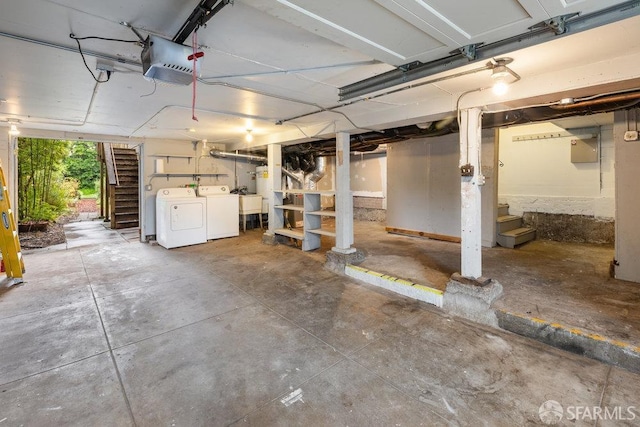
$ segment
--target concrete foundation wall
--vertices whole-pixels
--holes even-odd
[[[546,138],[542,136],[536,139],[513,140],[517,137],[558,133],[567,131],[551,123],[541,123],[501,129],[499,135],[499,158],[503,165],[499,170],[499,182],[498,197],[500,202],[509,204],[511,214],[521,215],[525,212],[577,215],[600,218],[613,218],[615,214],[614,191],[615,193],[613,125],[600,126],[600,155],[598,161],[591,163],[571,163],[571,140],[581,136],[579,131],[574,137]]]
[[[523,221],[525,225],[536,229],[536,238],[564,242],[587,243],[593,243],[613,245],[615,241],[615,224],[613,219],[605,218],[598,218],[591,216],[581,215],[555,214],[532,212],[525,212],[523,216]]]

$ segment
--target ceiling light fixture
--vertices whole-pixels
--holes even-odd
[[[247,131],[245,138],[246,142],[253,142],[253,135],[251,134],[252,130],[253,129],[246,129],[246,133]]]
[[[492,88],[493,94],[500,96],[504,95],[508,91],[509,85],[520,80],[520,76],[508,67],[506,65],[512,61],[510,58],[499,58],[491,61],[488,65],[492,65],[492,74],[491,76],[494,81]],[[510,77],[516,80],[510,81]]]

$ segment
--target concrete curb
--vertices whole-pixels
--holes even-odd
[[[462,277],[458,273],[454,273],[447,284],[444,294],[443,307],[448,313],[479,323],[498,328],[498,319],[491,305],[503,295],[503,286],[497,281],[492,279],[478,282]]]
[[[635,373],[640,373],[640,347],[624,342],[612,339],[576,328],[517,313],[500,310],[496,310],[499,327],[505,330],[542,342],[551,346],[598,360],[605,363],[620,367]]]
[[[444,291],[415,283],[347,263],[344,270],[345,275],[382,288],[443,308],[447,313],[523,336],[563,350],[587,357],[640,374],[640,347],[576,328],[517,313],[491,308],[492,303],[502,295],[502,286],[494,281],[488,286],[482,287],[469,285],[451,280]]]
[[[443,291],[433,288],[415,283],[402,279],[380,273],[360,267],[349,264],[347,264],[344,271],[347,276],[363,281],[367,283],[387,289],[402,295],[422,301],[436,306],[442,308],[443,304]]]

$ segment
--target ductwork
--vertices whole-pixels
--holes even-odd
[[[251,162],[254,162],[266,164],[268,163],[267,157],[256,155],[250,154],[246,154],[230,152],[226,152],[214,149],[209,151],[210,156],[220,158],[227,158],[242,159],[247,160]]]
[[[325,176],[326,172],[326,157],[317,157],[315,160],[315,169],[310,173],[305,175],[304,182],[304,188],[310,190],[316,190],[316,183]]]
[[[283,174],[302,185],[304,179],[302,177],[302,173],[295,173],[283,167],[281,169]]]
[[[550,120],[573,116],[594,114],[632,108],[640,103],[640,91],[593,96],[575,100],[574,104],[559,104],[483,114],[482,125],[484,129]],[[392,128],[377,132],[369,132],[350,136],[350,148],[352,152],[369,152],[377,149],[378,145],[404,141],[411,139],[434,137],[459,132],[458,123],[454,116],[429,123]],[[283,147],[285,160],[296,166],[303,167],[301,159],[308,159],[317,156],[335,156],[335,138]]]

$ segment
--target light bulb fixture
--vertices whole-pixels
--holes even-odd
[[[8,132],[8,134],[12,136],[16,136],[20,134],[20,132],[16,126],[22,122],[18,119],[14,118],[9,118],[5,121],[10,124],[10,128]]]
[[[507,66],[508,63],[512,62],[512,58],[501,58],[493,60],[487,64],[492,70],[492,74],[491,76],[494,81],[492,88],[493,94],[500,96],[504,95],[508,91],[509,85],[520,80],[520,76]],[[510,76],[515,80],[509,82]]]
[[[500,78],[495,81],[492,87],[492,91],[495,95],[500,96],[501,96],[505,95],[508,91],[509,85],[505,80],[504,78]]]
[[[251,134],[252,130],[253,129],[246,129],[247,134],[246,132],[245,138],[246,142],[253,142],[253,135]]]

